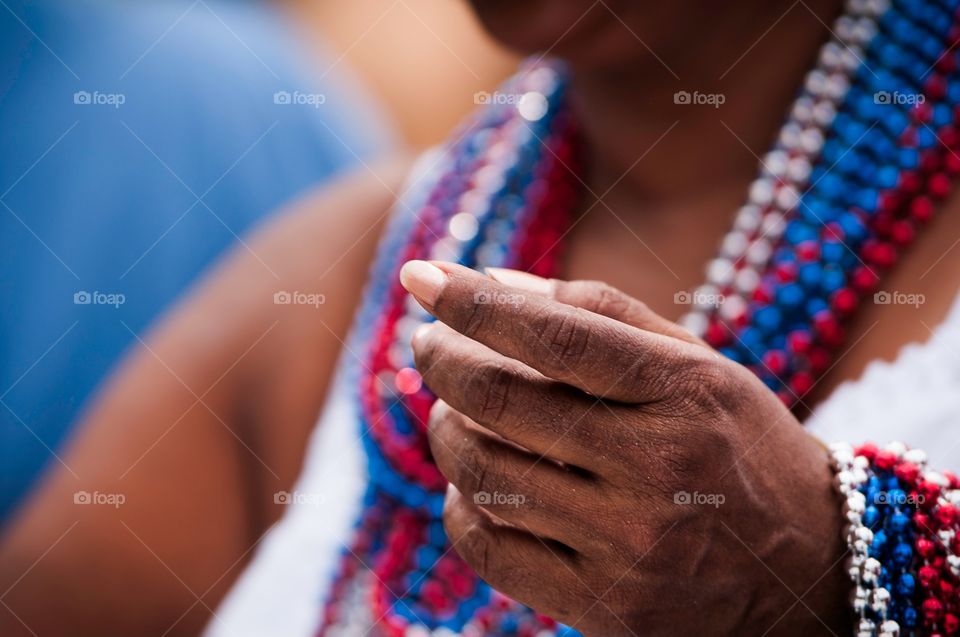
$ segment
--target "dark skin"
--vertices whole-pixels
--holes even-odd
[[[757,634],[826,634],[846,631],[842,601],[846,585],[842,570],[841,515],[834,500],[825,449],[802,429],[781,402],[754,376],[624,293],[598,283],[550,281],[498,272],[509,286],[453,264],[416,262],[407,265],[400,277],[422,305],[442,322],[419,329],[413,340],[417,366],[439,399],[430,415],[430,442],[437,464],[451,482],[444,519],[454,548],[494,587],[590,635]],[[478,493],[516,494],[523,500],[490,504],[476,500]],[[797,598],[791,591],[810,591],[803,603],[814,612],[790,613]],[[675,498],[693,492],[712,495],[714,500],[692,504]],[[511,302],[476,304],[477,293]],[[558,585],[541,587],[544,577]]]
[[[834,1],[794,7],[760,2],[729,9],[709,3],[609,4],[629,29],[600,4],[578,21],[591,3],[488,0],[475,5],[493,35],[522,53],[551,47],[574,65],[574,94],[591,156],[584,205],[568,240],[562,278],[606,281],[627,297],[596,283],[540,284],[508,318],[485,307],[488,331],[462,324],[470,286],[518,285],[453,271],[453,286],[430,304],[446,325],[418,338],[417,351],[427,382],[443,398],[431,421],[431,438],[440,466],[459,490],[450,494],[447,526],[467,560],[496,586],[544,611],[577,624],[587,635],[648,634],[843,634],[845,583],[831,563],[838,556],[837,521],[822,451],[748,374],[716,357],[670,323],[686,308],[673,305],[674,292],[694,286],[729,222],[804,73],[839,6]],[[386,215],[409,164],[401,159],[352,176],[301,202],[259,231],[214,270],[133,350],[87,411],[74,440],[0,538],[0,635],[196,635],[208,620],[268,528],[282,513],[272,494],[291,488],[358,299]],[[887,281],[888,289],[922,293],[929,301],[919,308],[867,305],[851,327],[850,345],[807,403],[811,407],[843,380],[857,377],[868,359],[890,358],[906,342],[925,340],[955,295],[960,266],[953,246],[960,234],[960,216],[952,199]],[[536,339],[495,339],[490,329],[505,322],[517,330],[538,325],[523,313],[534,306],[603,324],[583,354],[591,369],[537,366],[554,360],[514,348]],[[502,421],[458,396],[457,384],[484,379],[462,373],[508,357],[521,382],[497,376],[528,392],[522,401],[504,401]],[[606,366],[594,360],[609,347],[649,363],[671,377],[669,396],[604,394],[629,389]],[[529,496],[523,506],[477,508],[470,494],[479,487],[474,474]],[[678,89],[724,92],[728,102],[719,110],[677,106],[670,97]],[[277,289],[323,293],[328,301],[319,308],[272,304]],[[123,507],[76,507],[71,496],[80,490],[126,494]],[[677,506],[672,497],[677,490],[726,495],[723,506]],[[518,540],[502,546],[518,558],[505,565],[489,547],[504,532]],[[519,468],[544,451],[546,457],[514,488]],[[602,399],[582,419],[572,417],[587,395]],[[594,497],[555,499],[573,485]]]

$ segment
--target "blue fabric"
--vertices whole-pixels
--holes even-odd
[[[387,145],[384,126],[351,84],[332,73],[317,82],[297,64],[290,31],[265,5],[214,1],[139,3],[74,0],[67,2],[6,0],[0,8],[0,328],[0,521],[6,516],[58,451],[91,393],[138,334],[196,278],[198,273],[268,212],[324,178],[348,168]]]

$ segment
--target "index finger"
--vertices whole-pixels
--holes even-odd
[[[509,357],[520,361],[549,377],[576,387],[594,396],[626,402],[648,402],[661,397],[664,385],[670,382],[671,372],[679,371],[682,364],[707,356],[701,349],[674,339],[635,328],[612,319],[535,294],[524,294],[465,267],[443,262],[412,261],[405,264],[400,273],[402,284],[431,314],[455,330]]]

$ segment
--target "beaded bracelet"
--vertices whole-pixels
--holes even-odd
[[[850,604],[858,618],[856,636],[861,637],[896,637],[902,635],[956,635],[960,629],[960,516],[956,505],[960,500],[960,482],[954,474],[929,471],[925,452],[894,442],[881,449],[871,444],[855,448],[845,443],[831,444],[830,451],[837,489],[844,498],[844,515],[847,522],[843,535],[849,550],[847,569],[854,586]]]

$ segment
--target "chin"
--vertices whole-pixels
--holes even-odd
[[[531,54],[549,50],[553,54],[563,57],[568,57],[593,39],[597,33],[605,30],[616,18],[600,4],[595,5],[595,0],[466,0],[486,31],[496,40],[513,51],[523,54]]]

